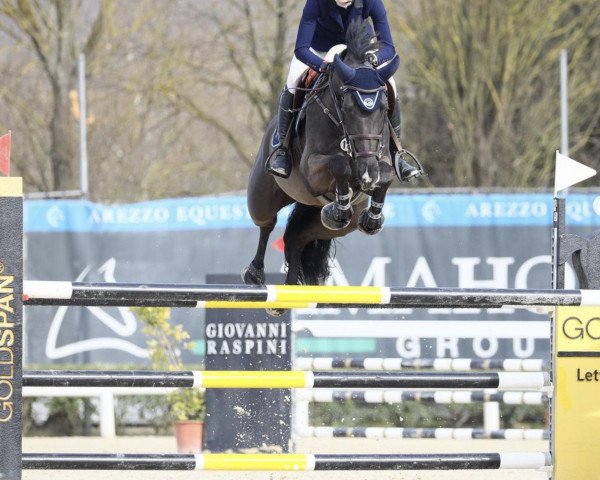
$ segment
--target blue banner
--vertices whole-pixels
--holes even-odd
[[[119,205],[105,205],[84,201],[57,200],[27,201],[25,205],[25,233],[44,232],[132,232],[198,230],[254,227],[246,207],[246,199],[242,196],[223,196],[161,200]],[[547,226],[552,224],[552,194],[506,194],[437,194],[389,195],[385,205],[386,227],[417,227],[421,226],[440,227],[531,226]],[[574,226],[600,226],[600,197],[595,194],[570,194],[567,203],[567,224]],[[284,224],[289,208],[280,213],[280,226]]]

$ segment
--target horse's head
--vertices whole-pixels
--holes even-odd
[[[389,154],[389,140],[390,136],[387,115],[389,107],[386,82],[392,76],[399,66],[399,60],[396,56],[391,62],[379,69],[374,68],[367,59],[367,54],[378,46],[372,42],[372,35],[367,21],[363,22],[354,22],[350,27],[347,38],[348,50],[344,61],[337,54],[334,59],[331,77],[331,84],[338,108],[343,130],[342,149],[353,159],[352,165],[354,181],[360,184],[361,190],[373,191],[379,179],[379,162],[384,154]]]

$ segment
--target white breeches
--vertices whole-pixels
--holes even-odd
[[[294,55],[289,69],[289,72],[286,84],[287,89],[293,94],[296,86],[297,86],[300,79],[303,74],[309,67],[301,61]],[[311,48],[310,50],[321,58],[325,58],[327,52],[318,52]]]
[[[297,86],[300,79],[304,73],[309,67],[302,62],[294,55],[289,69],[289,72],[286,84],[287,89],[292,93],[294,93],[294,91]],[[397,96],[397,91],[395,81],[392,76],[388,81],[392,87],[394,92],[395,96]],[[328,52],[318,52],[312,49],[310,50],[321,58],[325,58]],[[377,68],[381,68],[389,62],[387,62]]]

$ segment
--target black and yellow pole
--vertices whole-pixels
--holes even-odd
[[[23,343],[22,312],[23,258],[23,198],[22,179],[15,177],[1,177],[0,182],[0,478],[8,480],[21,479],[22,431],[22,365]]]

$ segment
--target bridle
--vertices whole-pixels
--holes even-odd
[[[340,104],[334,90],[333,81],[333,71],[330,70],[327,83],[314,89],[314,101],[319,105],[323,112],[341,132],[340,149],[355,161],[362,157],[370,157],[375,156],[380,161],[385,147],[384,137],[385,121],[380,134],[352,134],[348,132],[345,122],[344,113],[344,108]],[[343,106],[345,95],[352,91],[369,94],[387,91],[386,85],[373,89],[364,89],[359,87],[343,85],[342,89],[341,102]],[[335,109],[334,113],[322,102],[319,93],[328,87]],[[377,150],[358,150],[356,142],[364,140],[377,140]]]

